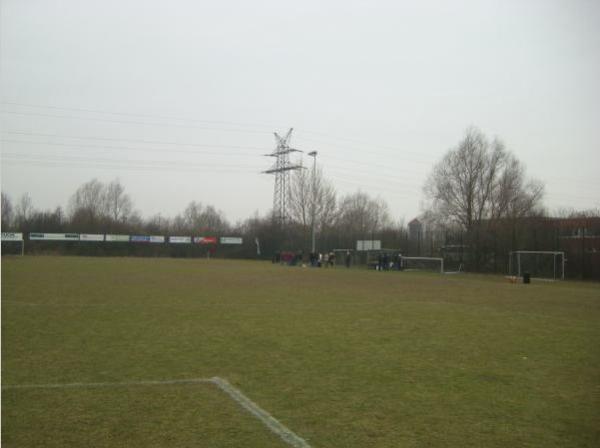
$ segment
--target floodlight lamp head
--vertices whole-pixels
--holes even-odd
[[[316,152],[318,151],[312,151],[307,154],[312,157],[316,157],[318,153]]]

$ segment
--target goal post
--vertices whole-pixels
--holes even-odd
[[[433,271],[438,272],[444,274],[444,259],[436,257],[410,257],[402,256],[402,266],[404,270],[422,270]]]
[[[559,279],[564,281],[565,275],[565,253],[562,251],[537,251],[523,250],[521,251],[513,251],[509,253],[508,268],[508,275],[513,276],[522,277],[524,273],[528,273],[534,278],[555,280]]]

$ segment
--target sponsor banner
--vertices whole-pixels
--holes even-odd
[[[165,241],[165,237],[163,236],[149,236],[150,240],[148,240],[152,243],[164,243]]]
[[[22,233],[8,232],[2,232],[1,235],[1,240],[4,241],[22,241],[23,239],[23,235]]]
[[[207,245],[210,244],[216,244],[217,242],[217,238],[215,237],[194,237],[193,241],[197,244]]]
[[[104,241],[104,234],[80,234],[79,238],[81,242],[82,241],[95,242],[101,241]]]
[[[192,241],[191,237],[187,236],[170,236],[169,239],[169,243],[178,244],[188,244],[192,242]]]
[[[150,237],[148,236],[132,235],[131,238],[131,242],[138,242],[149,243],[150,241]]]
[[[241,237],[221,237],[220,240],[220,244],[224,244],[222,245],[229,244],[240,245],[244,242],[243,241]]]
[[[105,237],[105,241],[110,242],[128,242],[131,240],[130,239],[129,235],[111,234],[106,234]]]
[[[356,249],[358,251],[376,250],[380,250],[381,248],[381,241],[379,240],[357,240]]]
[[[29,240],[43,240],[64,241],[79,241],[79,234],[67,233],[29,233]]]

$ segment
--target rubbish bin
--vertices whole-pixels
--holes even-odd
[[[531,277],[529,272],[524,272],[523,275],[523,283],[525,284],[529,284],[531,281]]]

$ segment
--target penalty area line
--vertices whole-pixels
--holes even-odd
[[[268,428],[274,433],[291,446],[295,448],[310,448],[307,442],[298,436],[281,423],[270,414],[255,403],[246,396],[238,389],[234,387],[224,379],[217,377],[212,377],[214,384],[250,413],[261,421]]]
[[[177,385],[194,384],[213,384],[232,399],[240,406],[260,421],[272,432],[278,436],[289,445],[295,448],[310,448],[310,445],[266,411],[227,381],[219,377],[213,377],[211,378],[179,379],[175,380],[149,380],[122,382],[69,383],[27,384],[1,385],[2,390],[31,389],[54,389],[87,388],[119,387],[140,386]]]

